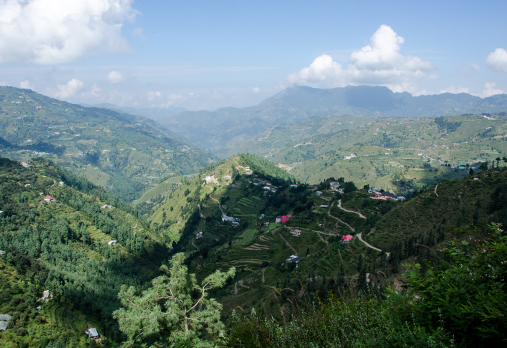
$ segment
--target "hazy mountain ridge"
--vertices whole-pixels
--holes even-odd
[[[213,111],[187,111],[158,122],[213,153],[219,153],[223,147],[254,136],[275,125],[290,124],[301,122],[313,116],[328,117],[332,116],[353,115],[384,117],[432,117],[470,113],[486,113],[507,111],[507,95],[498,95],[486,98],[482,98],[463,93],[459,94],[446,93],[437,95],[425,95],[415,97],[408,93],[394,93],[386,87],[352,86],[329,89],[321,89],[301,86],[289,87],[255,106],[241,109],[235,108],[224,108]]]

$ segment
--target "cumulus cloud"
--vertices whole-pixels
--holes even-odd
[[[330,56],[325,54],[315,59],[310,66],[288,76],[288,82],[319,87],[336,87],[361,84],[374,85],[385,85],[393,89],[403,89],[403,86],[411,86],[412,82],[421,77],[426,76],[428,72],[434,69],[432,63],[415,56],[400,54],[401,46],[405,41],[392,28],[382,24],[370,39],[370,44],[357,51],[350,53],[348,68],[344,68]]]
[[[100,50],[111,52],[123,52],[131,50],[121,35],[122,24],[128,20],[132,20],[136,15],[136,11],[131,8],[132,0],[0,0],[0,63],[9,62],[33,62],[39,64],[57,64],[74,60]]]
[[[107,79],[110,83],[115,84],[122,82],[124,79],[124,75],[123,77],[122,73],[117,70],[113,70],[107,74]]]
[[[22,88],[34,90],[34,87],[31,82],[27,79],[26,79],[20,82],[20,88]]]
[[[73,96],[80,91],[84,87],[84,83],[83,82],[75,78],[71,80],[66,84],[62,85],[57,85],[58,91],[54,94],[55,98],[66,99]]]
[[[156,99],[157,98],[161,97],[161,93],[158,91],[151,91],[147,93],[147,97],[149,101],[152,101]]]
[[[486,63],[488,67],[495,71],[507,72],[507,52],[505,49],[501,48],[497,48],[494,52],[490,53],[487,58]]]
[[[486,84],[485,82],[485,88],[480,96],[484,98],[499,94],[503,94],[505,93],[504,91],[500,89],[496,89],[496,83],[492,82],[492,83],[487,82]]]
[[[441,90],[440,93],[449,93],[456,94],[465,93],[469,93],[469,88],[460,86],[461,87],[455,88],[453,84],[449,87]]]

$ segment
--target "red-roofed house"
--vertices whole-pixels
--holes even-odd
[[[43,199],[47,202],[51,202],[53,199],[54,198],[50,195],[48,195]]]
[[[353,238],[353,236],[349,234],[347,236],[346,234],[343,238],[342,236],[342,242],[346,244],[348,244]]]

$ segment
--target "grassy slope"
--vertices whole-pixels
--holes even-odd
[[[450,179],[464,176],[458,171],[451,171],[440,166],[444,162],[456,165],[490,160],[507,155],[507,125],[505,117],[498,117],[494,121],[476,115],[448,117],[443,118],[447,123],[462,122],[455,130],[439,127],[433,119],[422,119],[412,118],[402,119],[368,118],[359,124],[354,123],[354,128],[335,132],[335,127],[344,120],[338,118],[322,119],[321,123],[326,122],[326,129],[330,132],[316,131],[311,127],[305,127],[305,122],[296,125],[278,126],[262,133],[266,136],[254,138],[236,147],[240,149],[244,147],[252,153],[266,157],[275,163],[279,163],[292,174],[310,183],[317,183],[329,177],[344,177],[346,181],[353,180],[358,187],[366,184],[402,191],[409,188],[420,188],[444,178]],[[421,168],[431,158],[431,168],[424,169],[424,175],[418,175],[415,181],[413,168]],[[303,131],[307,131],[312,135],[301,141]],[[356,158],[345,160],[344,155],[357,154]]]

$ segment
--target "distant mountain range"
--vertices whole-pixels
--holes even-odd
[[[218,153],[223,146],[252,137],[275,125],[298,123],[314,116],[327,117],[344,115],[359,116],[394,117],[431,117],[455,115],[470,113],[486,113],[507,111],[507,95],[503,94],[486,98],[482,98],[465,93],[457,94],[446,93],[437,95],[413,96],[409,93],[394,93],[386,87],[356,86],[328,89],[319,89],[308,87],[297,86],[288,88],[253,107],[241,108],[222,108],[212,112],[206,111],[185,111],[159,121],[162,125],[213,153]]]

